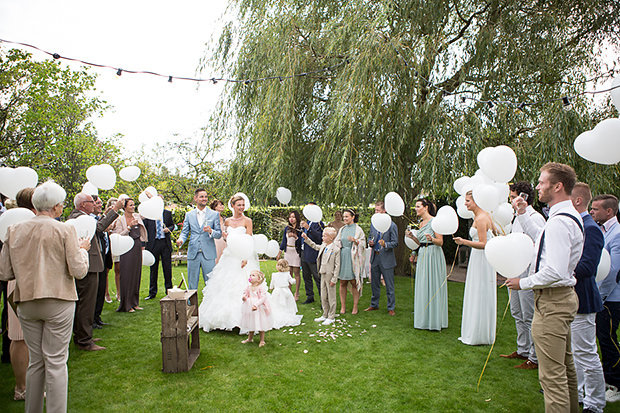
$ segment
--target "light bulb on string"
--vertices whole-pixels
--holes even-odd
[[[121,76],[122,74],[122,69],[119,68],[116,73],[117,76]]]
[[[565,97],[562,97],[562,101],[563,109],[567,111],[571,110],[572,109],[572,105],[568,97],[567,96],[563,96]]]

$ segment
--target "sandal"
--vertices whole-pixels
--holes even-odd
[[[25,400],[26,391],[25,389],[22,391],[18,391],[16,388],[14,391],[14,400],[17,401],[21,401]]]

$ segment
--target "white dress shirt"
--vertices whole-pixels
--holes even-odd
[[[520,280],[520,289],[539,289],[553,287],[575,286],[576,282],[573,272],[582,254],[584,239],[583,233],[575,221],[558,213],[567,213],[575,217],[583,228],[583,222],[581,216],[575,209],[569,199],[553,205],[550,209],[549,218],[544,227],[538,229],[538,224],[534,222],[528,214],[518,215],[517,220],[527,234],[536,240],[533,259],[530,265],[530,275]],[[536,272],[536,260],[543,232],[544,230],[545,237],[538,271]]]
[[[196,207],[197,215],[197,219],[200,226],[203,227],[204,225],[205,220],[206,216],[206,208],[204,208],[201,210],[197,208]]]

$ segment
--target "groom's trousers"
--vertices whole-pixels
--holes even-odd
[[[200,271],[202,268],[202,274],[205,285],[208,280],[209,276],[215,265],[215,259],[207,259],[204,255],[202,251],[199,251],[194,259],[188,259],[187,263],[188,277],[188,286],[190,290],[198,290],[199,278]]]

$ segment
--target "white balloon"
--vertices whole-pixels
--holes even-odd
[[[157,189],[152,186],[147,186],[149,187],[145,188],[143,192],[139,194],[138,199],[139,202],[142,203],[146,202],[150,199],[146,194],[147,191],[151,196],[152,197],[156,197],[158,194]]]
[[[484,162],[480,166],[485,175],[497,182],[505,183],[511,180],[515,175],[517,167],[517,157],[513,150],[509,146],[501,145],[491,149],[484,158]]]
[[[489,263],[497,272],[505,277],[510,278],[516,277],[523,273],[528,267],[532,259],[534,252],[534,243],[526,234],[520,233],[514,233],[508,235],[495,237],[487,241],[485,248],[485,255]]]
[[[475,216],[474,216],[473,212],[468,210],[465,205],[465,197],[466,196],[462,195],[458,197],[456,201],[457,211],[458,216],[459,216],[464,219],[474,219]]]
[[[477,162],[480,169],[482,169],[486,162],[488,157],[492,155],[491,154],[493,147],[486,147],[480,151],[477,155]]]
[[[244,199],[244,211],[247,211],[250,207],[250,203],[249,199],[246,194],[241,192],[237,192],[237,193],[233,195],[233,197],[240,196]],[[233,208],[229,199],[228,206],[228,207],[232,212]]]
[[[38,174],[34,169],[27,167],[20,167],[16,168],[0,168],[0,192],[10,199],[14,199],[19,191],[25,188],[36,188],[38,181]]]
[[[403,200],[399,194],[395,192],[389,192],[384,199],[384,206],[386,211],[389,215],[397,217],[403,215],[405,208],[405,204]]]
[[[415,250],[419,248],[420,244],[413,239],[405,235],[404,240],[405,245],[412,250]],[[417,232],[416,230],[412,230],[413,235],[417,238]]]
[[[89,181],[87,181],[83,186],[81,193],[82,192],[88,194],[92,196],[98,196],[98,188],[93,184]]]
[[[266,255],[271,258],[275,258],[278,254],[280,250],[279,251],[279,246],[280,246],[278,242],[274,240],[270,240],[268,243],[267,248],[265,252]]]
[[[596,163],[610,165],[620,162],[620,119],[614,118],[601,121],[593,130],[584,132],[576,138],[573,145],[576,152],[583,158],[591,162]]]
[[[595,281],[598,283],[602,282],[609,274],[611,267],[611,258],[609,252],[605,249],[603,249],[599,263],[597,267],[597,271]]]
[[[141,171],[139,167],[135,166],[129,166],[122,168],[119,172],[119,174],[120,178],[128,182],[133,182],[133,181],[137,180],[141,173]]]
[[[506,183],[497,183],[497,182],[492,184],[495,188],[497,190],[498,196],[498,204],[500,204],[508,202],[509,197],[510,193],[510,186]]]
[[[278,187],[276,191],[276,197],[280,203],[287,205],[290,202],[292,195],[291,191],[288,189],[284,187]]]
[[[612,101],[618,112],[620,112],[620,75],[619,75],[614,78],[614,79],[611,84],[611,88],[616,87],[616,89],[614,89],[610,92]]]
[[[265,254],[266,251],[268,246],[268,237],[263,234],[255,234],[251,237],[253,238],[254,248],[257,254]]]
[[[155,258],[153,254],[149,251],[145,249],[146,250],[142,250],[142,265],[150,267],[151,266],[155,263]]]
[[[94,165],[88,168],[86,172],[86,176],[88,180],[100,189],[107,190],[113,189],[115,185],[116,181],[116,173],[113,167],[108,164],[102,164],[98,165]]]
[[[504,230],[506,226],[511,223],[514,216],[514,210],[511,204],[506,203],[502,203],[493,211],[492,216],[493,220],[495,220]]]
[[[229,234],[227,238],[227,247],[233,255],[241,259],[246,259],[250,258],[254,251],[254,242],[252,236],[248,234],[241,234],[234,232]]]
[[[157,220],[162,218],[164,207],[164,202],[162,198],[158,196],[155,196],[144,202],[141,203],[138,208],[138,212],[144,217],[153,220]]]
[[[486,185],[481,185],[474,188],[472,195],[475,202],[480,208],[488,212],[493,211],[498,205],[498,201],[499,197],[496,188],[492,185],[484,184]]]
[[[390,229],[392,222],[390,215],[383,213],[375,213],[371,218],[371,223],[374,228],[379,232],[384,233]]]
[[[129,236],[123,236],[119,234],[110,234],[109,238],[110,240],[110,246],[112,255],[120,256],[126,253],[131,250],[134,245],[134,240]]]
[[[469,186],[468,185],[470,182],[471,178],[467,176],[463,176],[457,179],[456,179],[453,185],[454,188],[456,192],[460,195],[465,195],[466,191],[465,188]]]
[[[6,241],[7,231],[9,226],[28,220],[34,217],[35,215],[32,211],[26,208],[13,208],[4,212],[0,217],[0,241],[4,242]]]
[[[302,211],[303,215],[311,222],[319,222],[322,220],[323,212],[322,214],[322,209],[317,205],[309,204],[304,207]]]
[[[77,238],[79,239],[83,238],[88,240],[92,240],[93,236],[95,235],[97,222],[96,219],[88,215],[80,215],[79,217],[72,219],[68,220],[64,223],[73,225],[75,227],[76,231]]]
[[[450,206],[447,205],[442,207],[438,210],[437,215],[432,219],[431,223],[431,227],[436,233],[444,235],[450,235],[455,233],[458,229],[458,217],[456,211]]]

